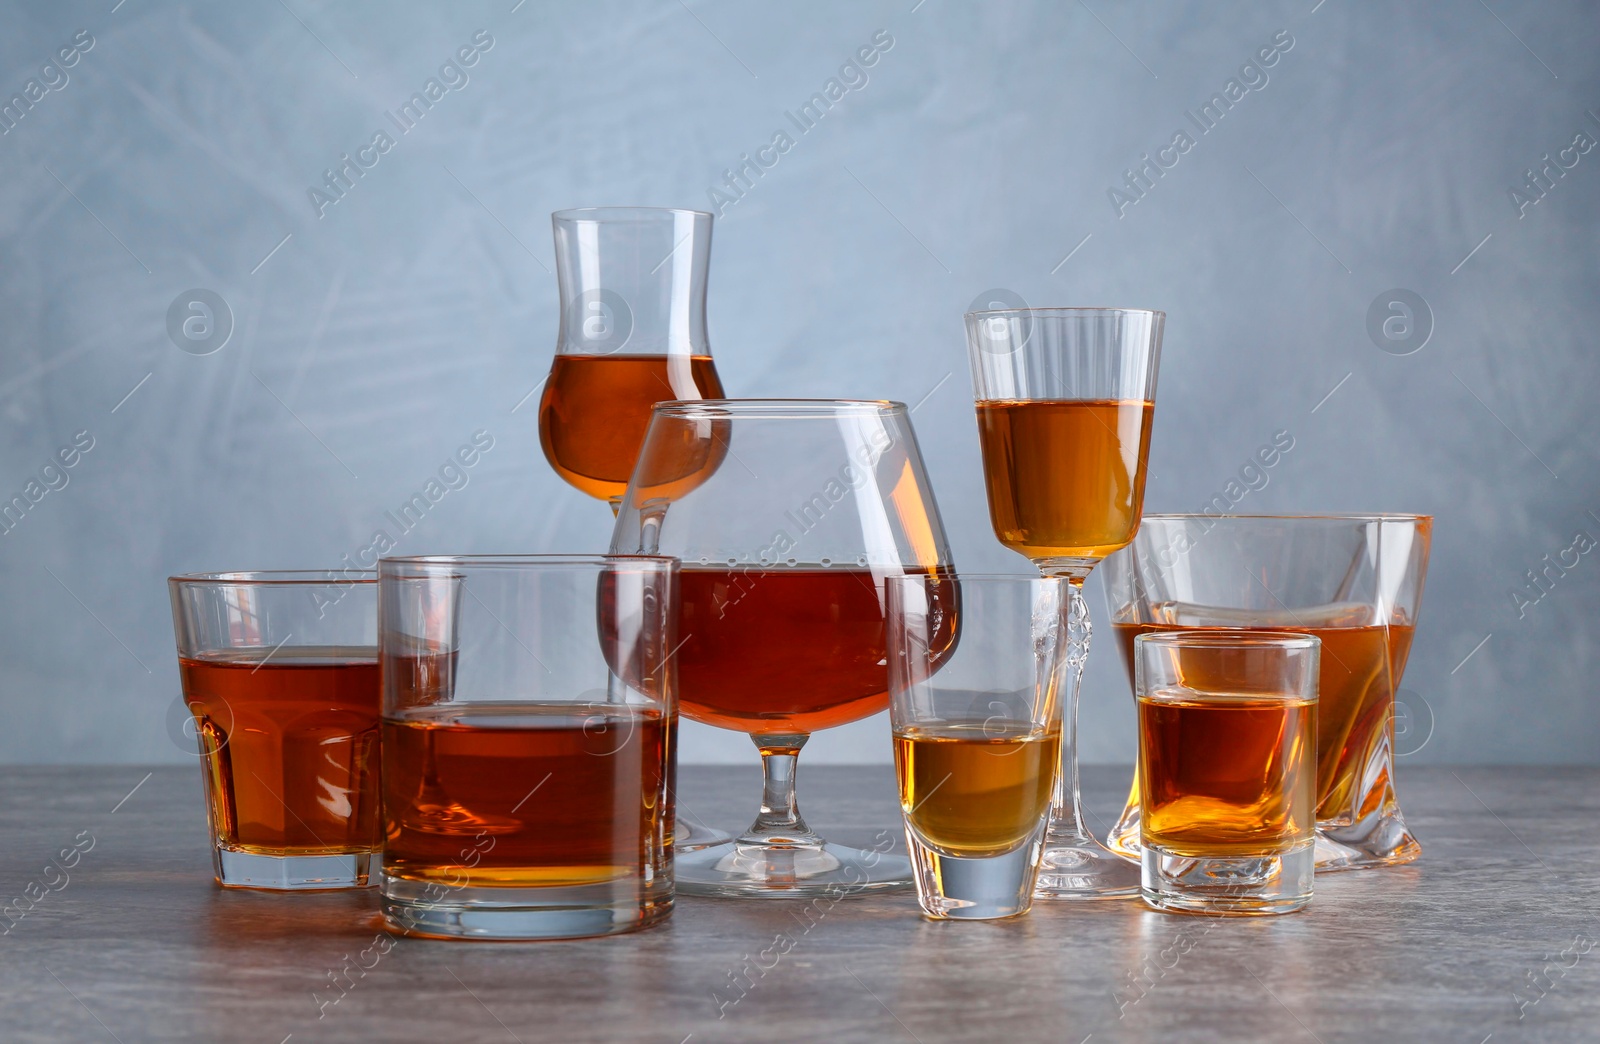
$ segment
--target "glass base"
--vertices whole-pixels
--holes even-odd
[[[1410,833],[1390,789],[1376,812],[1353,822],[1319,821],[1316,830],[1315,865],[1319,872],[1366,869],[1402,865],[1416,860],[1422,852],[1420,844]],[[1138,782],[1136,777],[1129,803],[1107,840],[1109,849],[1130,859],[1142,860]]]
[[[1256,916],[1289,913],[1303,908],[1311,901],[1316,842],[1310,838],[1272,855],[1245,857],[1194,857],[1173,853],[1156,846],[1144,847],[1142,867],[1142,897],[1151,907],[1168,912],[1232,916]]]
[[[728,843],[733,839],[730,833],[688,821],[680,816],[677,820],[674,835],[674,848],[677,853],[681,853]]]
[[[676,889],[680,894],[719,897],[804,898],[824,896],[837,899],[866,893],[908,889],[913,883],[911,863],[904,857],[828,843],[781,845],[733,841],[678,854],[675,860]]]
[[[433,938],[516,941],[585,938],[627,933],[653,926],[670,915],[673,904],[671,881],[647,887],[621,889],[622,882],[570,886],[514,887],[451,887],[380,875],[381,910],[391,931]]]
[[[908,829],[908,843],[915,872],[919,903],[925,915],[938,920],[989,920],[1016,917],[1027,913],[1031,906],[1040,843],[1037,839],[1009,853],[984,857],[968,858],[946,855],[924,844]]]
[[[1112,852],[1091,837],[1071,838],[1047,838],[1033,895],[1036,899],[1071,900],[1120,899],[1137,897],[1140,893],[1140,878],[1138,866]]]
[[[1316,867],[1319,872],[1326,872],[1402,865],[1416,860],[1421,855],[1421,846],[1409,832],[1398,808],[1376,812],[1352,823],[1320,821],[1317,826]]]
[[[373,855],[367,852],[303,855],[266,855],[217,846],[214,850],[214,867],[217,882],[224,887],[282,891],[327,890],[369,887],[369,868]]]

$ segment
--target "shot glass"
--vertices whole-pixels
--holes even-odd
[[[1142,897],[1152,907],[1173,912],[1243,915],[1281,914],[1304,908],[1312,897],[1315,831],[1316,742],[1320,638],[1303,634],[1208,629],[1138,635],[1134,655],[1141,782]]]
[[[1022,916],[1031,906],[1049,813],[1061,763],[1062,711],[1068,678],[1065,615],[1071,597],[1068,579],[1033,576],[961,576],[922,574],[887,578],[887,640],[893,742],[901,805],[920,906],[929,918],[981,920]]]
[[[673,903],[673,808],[677,715],[674,669],[677,560],[652,556],[471,556],[382,559],[379,568],[384,842],[380,885],[381,907],[391,930],[434,937],[525,940],[601,936],[645,928],[669,916]]]
[[[270,571],[187,574],[168,579],[183,695],[193,715],[203,769],[216,880],[225,887],[289,890],[365,887],[378,840],[378,778],[379,666],[376,645],[376,575],[370,572]]]

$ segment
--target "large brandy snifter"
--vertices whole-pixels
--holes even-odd
[[[950,573],[950,554],[905,405],[894,402],[772,399],[660,403],[655,408],[634,475],[621,504],[611,548],[680,558],[681,614],[676,666],[683,717],[750,735],[761,753],[765,780],[759,815],[749,829],[730,842],[679,854],[676,865],[677,888],[685,894],[776,897],[835,896],[911,885],[910,863],[887,849],[898,830],[882,830],[878,850],[859,850],[827,842],[806,825],[795,800],[795,760],[811,733],[887,710],[885,577],[916,573],[938,579]],[[954,582],[934,585],[952,616],[956,611]]]

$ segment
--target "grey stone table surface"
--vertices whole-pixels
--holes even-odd
[[[371,891],[292,895],[223,891],[212,884],[196,768],[0,768],[0,888],[8,902],[0,928],[0,1041],[490,1041],[944,1041],[1367,1041],[1600,1041],[1600,837],[1600,768],[1409,768],[1399,778],[1404,806],[1425,853],[1412,867],[1321,876],[1307,911],[1276,919],[1218,920],[1153,913],[1134,901],[1042,905],[1017,922],[954,924],[922,920],[910,894],[844,899],[803,920],[796,902],[680,898],[672,919],[655,930],[611,939],[539,944],[456,943],[384,936]],[[867,845],[897,818],[888,769],[822,766],[801,771],[801,802],[814,824],[839,839]],[[755,769],[685,767],[680,776],[681,808],[724,827],[743,825],[759,792]],[[1102,823],[1119,808],[1127,770],[1086,769],[1085,796]],[[331,977],[360,962],[372,967],[337,990]],[[73,846],[82,854],[64,874],[49,860]]]

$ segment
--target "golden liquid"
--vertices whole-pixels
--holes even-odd
[[[195,715],[217,841],[230,848],[265,855],[297,855],[372,851],[378,847],[378,767],[379,665],[374,648],[288,646],[207,653],[178,661],[185,698]]]
[[[694,566],[680,572],[681,611],[676,662],[681,714],[695,721],[757,735],[811,733],[863,718],[888,708],[887,637],[882,580],[866,569],[844,567],[822,568]],[[932,586],[944,628],[931,649],[934,670],[953,652],[959,611],[959,587],[951,582]]]
[[[1049,805],[1060,754],[1060,723],[1045,728],[1029,722],[992,720],[988,722],[905,728],[894,733],[895,757],[902,809],[919,837],[935,850],[957,857],[991,856],[1012,851],[1036,831]]]
[[[635,878],[646,869],[654,875],[667,870],[673,826],[672,806],[661,799],[673,791],[675,721],[651,707],[616,704],[525,704],[510,702],[416,708],[382,722],[384,872],[392,877],[478,887],[594,884]]]
[[[1412,624],[1394,623],[1386,626],[1326,627],[1270,626],[1258,630],[1310,634],[1321,638],[1316,740],[1316,789],[1319,819],[1358,818],[1375,810],[1352,808],[1361,789],[1361,778],[1381,743],[1390,738],[1395,682],[1402,675],[1415,632]],[[1140,634],[1205,629],[1167,624],[1117,624],[1112,625],[1131,678],[1136,636]],[[1199,676],[1188,678],[1197,689],[1209,690],[1229,688],[1225,680]],[[1260,685],[1248,678],[1235,680],[1240,688],[1260,690]],[[1374,787],[1371,795],[1381,796],[1383,788]]]
[[[1316,727],[1316,701],[1275,696],[1194,694],[1186,691],[1182,697],[1138,698],[1140,770],[1145,789],[1141,821],[1142,842],[1173,854],[1195,857],[1231,856],[1268,851],[1312,838],[1315,823],[1311,746]]]
[[[992,526],[1000,542],[1031,559],[1064,558],[1097,561],[1132,541],[1141,515],[1153,404],[1139,400],[995,400],[977,402],[977,416]]]
[[[720,398],[724,393],[710,355],[616,355],[556,355],[543,393],[539,417],[541,443],[549,463],[564,480],[589,495],[601,499],[621,498],[633,471],[651,416],[651,408],[657,401]]]

